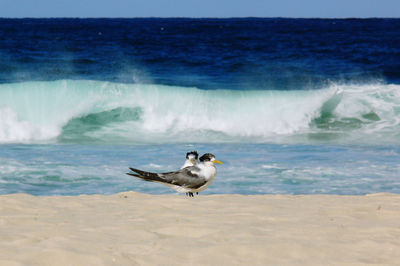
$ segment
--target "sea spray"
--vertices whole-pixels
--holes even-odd
[[[398,85],[375,84],[371,85],[335,85],[319,90],[264,91],[202,90],[198,88],[143,84],[131,84],[78,80],[62,80],[58,81],[14,83],[0,85],[0,142],[31,142],[46,141],[89,142],[93,141],[129,143],[227,142],[273,142],[277,140],[284,141],[313,141],[313,137],[336,134],[344,141],[348,140],[353,141],[356,136],[388,138],[392,141],[398,141],[398,137],[400,101]]]

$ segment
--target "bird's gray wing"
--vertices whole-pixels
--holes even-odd
[[[204,185],[207,181],[203,176],[199,175],[200,170],[199,168],[195,166],[190,166],[192,167],[187,167],[177,171],[173,172],[165,173],[161,174],[164,179],[168,181],[168,183],[188,188],[196,189]]]
[[[174,172],[156,173],[148,172],[133,168],[129,169],[136,173],[126,173],[129,175],[137,177],[147,181],[160,182],[194,189],[203,186],[207,181],[205,178],[199,175],[200,169],[195,166],[190,166],[192,167],[187,167]]]

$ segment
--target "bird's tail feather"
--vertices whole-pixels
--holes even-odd
[[[155,173],[148,172],[133,168],[128,168],[132,171],[136,173],[126,173],[129,175],[137,177],[142,179],[146,181],[161,182],[166,182],[165,180],[161,178],[159,174]]]
[[[127,175],[134,176],[139,178],[143,178],[143,177],[137,174],[133,173],[126,173]]]

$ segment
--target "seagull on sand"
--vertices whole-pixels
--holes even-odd
[[[186,167],[174,172],[158,173],[154,173],[148,172],[133,168],[129,169],[135,173],[126,173],[129,175],[137,177],[146,181],[161,183],[170,187],[181,193],[186,193],[187,196],[194,197],[193,193],[197,193],[204,190],[211,184],[215,177],[217,173],[214,163],[224,164],[220,161],[216,160],[215,156],[211,153],[207,153],[200,157],[200,162],[195,165]]]
[[[193,166],[197,165],[198,155],[197,151],[191,151],[186,153],[186,160],[184,164],[181,168],[182,169],[189,166]]]

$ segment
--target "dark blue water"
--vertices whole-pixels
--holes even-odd
[[[134,179],[124,174],[130,166],[158,172],[175,170],[182,165],[186,151],[196,149],[201,153],[211,152],[227,164],[218,167],[218,177],[204,193],[231,193],[254,194],[277,193],[302,194],[324,193],[343,194],[360,194],[380,192],[400,192],[400,19],[284,19],[280,18],[204,19],[0,19],[0,194],[22,192],[40,195],[108,194],[128,190],[150,193],[170,193],[171,189]]]
[[[281,19],[277,18],[259,19],[158,19],[0,19],[0,79],[1,83],[40,80],[78,79],[103,80],[117,82],[142,82],[179,86],[193,86],[204,89],[281,89],[286,90],[320,88],[329,81],[366,82],[382,80],[388,83],[400,83],[400,19]]]

